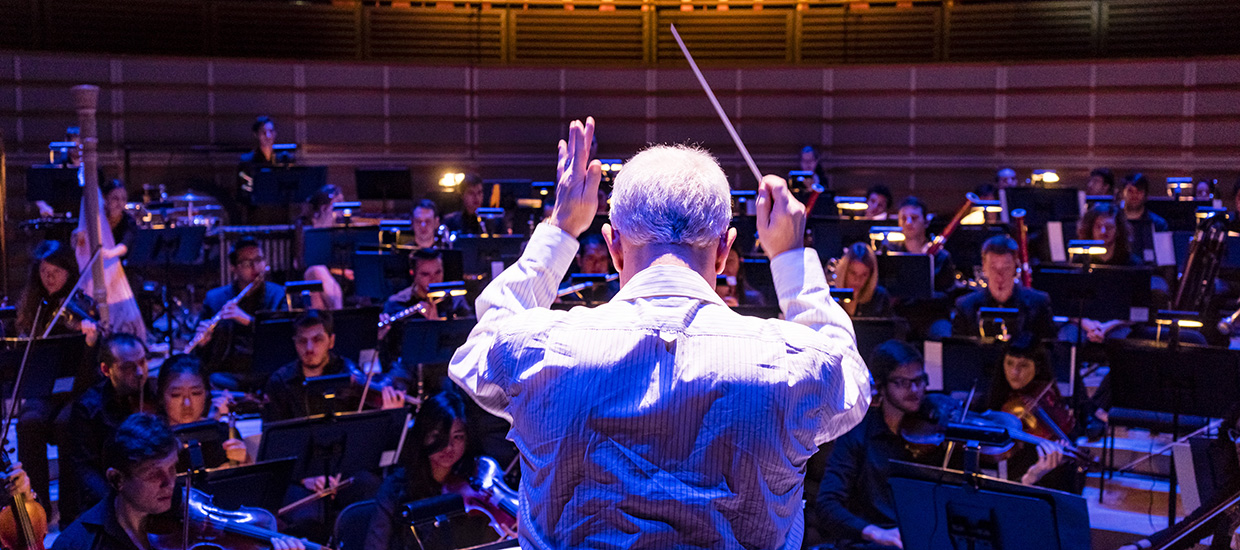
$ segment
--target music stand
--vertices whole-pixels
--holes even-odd
[[[408,412],[403,408],[315,416],[275,422],[265,426],[257,457],[260,462],[275,459],[296,459],[292,479],[303,479],[310,476],[342,474],[346,477],[356,472],[373,470],[380,467],[384,452],[396,450],[405,429]]]
[[[489,278],[497,274],[496,268],[498,263],[502,263],[503,268],[508,267],[519,258],[522,247],[526,240],[524,236],[515,235],[511,236],[491,236],[487,237],[470,235],[458,235],[453,243],[453,248],[460,251],[462,259],[462,268],[464,273],[470,275],[483,275]]]
[[[764,257],[742,257],[740,271],[743,275],[743,280],[752,288],[760,292],[764,299],[764,303],[771,304],[778,304],[778,297],[773,282],[769,259]]]
[[[57,212],[67,212],[76,214],[79,210],[82,196],[82,188],[80,184],[78,167],[64,168],[53,166],[49,167],[39,166],[33,166],[28,171],[26,177],[27,201],[32,202],[43,200]]]
[[[373,251],[360,250],[353,253],[353,262],[355,278],[355,294],[382,301],[404,288],[410,286],[412,281],[409,272],[409,260],[405,254],[380,250]]]
[[[806,228],[813,240],[813,247],[818,253],[821,260],[838,257],[842,254],[845,247],[857,242],[869,243],[870,230],[872,226],[885,224],[874,220],[854,219],[835,217],[811,217],[806,220]],[[818,200],[822,203],[823,197],[820,196]]]
[[[989,224],[983,225],[959,226],[943,246],[950,254],[955,265],[966,273],[971,274],[971,268],[981,265],[982,259],[981,248],[985,241],[993,237],[1003,235],[1009,235],[1008,226],[1000,224]]]
[[[269,376],[277,369],[299,358],[292,342],[295,332],[293,321],[304,313],[299,311],[259,311],[255,317],[254,329],[256,342],[264,342],[265,345],[255,346],[252,367],[254,373]],[[378,306],[331,310],[336,340],[333,352],[356,363],[360,360],[361,351],[377,347],[376,327],[382,307]]]
[[[357,196],[359,200],[378,200],[384,202],[385,212],[389,201],[402,200],[412,200],[413,196],[412,191],[413,185],[411,172],[408,167],[402,168],[355,168],[355,179],[357,190]]]
[[[882,343],[893,339],[904,340],[909,330],[909,324],[905,319],[894,317],[879,318],[873,317],[854,317],[852,321],[857,341],[857,348],[862,358],[869,358],[871,352]]]
[[[228,439],[228,426],[218,421],[210,419],[172,427],[173,432],[184,446],[196,441],[200,444],[203,455],[205,465],[218,465],[226,463],[228,460],[221,444]],[[178,462],[178,471],[188,471],[190,464],[182,448]]]
[[[934,273],[933,256],[922,254],[889,252],[885,254],[876,256],[879,275],[879,282],[889,293],[892,297],[905,300],[922,300],[932,298],[934,293]]]
[[[1049,265],[1043,264],[1033,268],[1033,286],[1051,295],[1052,311],[1054,315],[1068,317],[1079,317],[1086,314],[1091,318],[1101,320],[1119,319],[1145,323],[1150,319],[1149,310],[1152,303],[1151,282],[1154,268],[1143,266],[1124,266],[1092,265],[1087,272],[1078,266]]]
[[[450,320],[409,319],[405,322],[402,343],[402,364],[409,365],[446,363],[450,361],[457,348],[464,344],[477,321],[473,318],[459,318]]]
[[[203,245],[207,228],[203,226],[180,226],[158,229],[137,229],[132,247],[127,256],[125,264],[136,268],[154,268],[162,270],[162,283],[161,299],[163,315],[166,319],[167,332],[164,337],[165,342],[170,342],[177,329],[173,326],[180,322],[172,313],[172,309],[168,294],[171,283],[173,266],[200,266],[203,258]]]
[[[322,166],[300,166],[296,167],[263,167],[254,173],[253,191],[250,202],[255,205],[290,205],[305,202],[327,183],[327,168]]]
[[[1049,489],[1026,486],[985,476],[892,460],[889,482],[893,492],[901,537],[906,550],[975,549],[1031,550],[1091,550],[1091,535],[1087,503],[1083,497]]]
[[[1145,206],[1148,211],[1161,217],[1167,222],[1169,231],[1195,231],[1198,223],[1196,216],[1198,208],[1211,208],[1215,205],[1212,200],[1179,200],[1167,198],[1153,198],[1146,201]]]
[[[213,497],[213,504],[224,509],[235,509],[245,505],[276,511],[282,504],[288,487],[293,480],[293,470],[297,461],[293,457],[288,459],[272,460],[237,467],[208,469],[202,481],[196,480],[195,486]]]
[[[1017,209],[1023,209],[1027,212],[1026,223],[1029,228],[1042,228],[1050,221],[1075,221],[1083,215],[1085,208],[1085,191],[1067,188],[1050,189],[1046,188],[1021,187],[1000,189],[1000,200],[1003,207],[1001,219],[1003,223],[1010,223],[1010,212]]]
[[[753,251],[757,240],[757,227],[756,216],[744,215],[733,216],[731,224],[736,230],[737,234],[733,246],[742,256]]]
[[[30,346],[30,354],[18,396],[22,399],[42,398],[57,394],[73,391],[86,347],[84,333],[71,333],[39,338]],[[0,351],[0,382],[4,387],[4,395],[10,395],[29,339],[8,337],[3,339],[5,348]],[[44,315],[50,316],[46,309]]]
[[[334,268],[356,269],[352,262],[355,252],[359,246],[379,246],[381,232],[379,226],[347,226],[349,227],[309,228],[304,230],[303,266],[323,265]]]

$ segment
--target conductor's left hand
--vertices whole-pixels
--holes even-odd
[[[598,190],[601,179],[602,169],[599,161],[589,159],[589,151],[593,136],[595,125],[593,117],[587,117],[585,124],[576,119],[570,124],[568,139],[558,141],[557,183],[555,204],[549,222],[576,238],[589,228],[597,211],[598,203]]]

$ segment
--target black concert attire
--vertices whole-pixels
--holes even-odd
[[[891,460],[928,463],[941,462],[942,451],[935,450],[930,457],[917,458],[909,449],[906,442],[887,427],[880,404],[873,403],[862,422],[837,440],[828,460],[817,496],[818,529],[826,539],[837,541],[837,548],[852,548],[856,542],[862,547],[879,548],[869,543],[863,543],[861,531],[870,524],[887,530],[897,526],[894,496],[888,482]]]
[[[450,531],[435,530],[429,533],[419,532],[422,545],[417,541],[406,526],[402,514],[403,504],[443,494],[443,486],[428,475],[424,480],[415,479],[405,467],[395,467],[383,481],[375,498],[377,508],[371,518],[370,527],[365,540],[364,550],[416,550],[424,545],[428,548],[441,547],[457,548],[475,546],[496,540],[497,535],[487,524],[486,520],[473,515],[452,519]],[[473,464],[473,460],[468,454],[457,465]]]
[[[442,223],[450,232],[468,235],[475,235],[483,233],[483,229],[476,214],[468,214],[463,211],[457,211],[445,215],[442,220]]]
[[[259,375],[252,372],[252,361],[254,350],[254,325],[245,326],[232,320],[225,319],[220,321],[214,330],[210,341],[199,348],[197,353],[211,372],[211,382],[213,386],[236,390],[246,390],[260,388],[264,382]],[[262,289],[255,289],[249,296],[238,303],[242,310],[257,320],[257,311],[287,311],[284,286],[265,281]],[[239,294],[245,286],[235,282],[231,285],[215,288],[208,292],[204,300],[201,317],[204,321],[213,317],[231,300]]]
[[[274,157],[266,157],[261,150],[257,148],[241,155],[237,170],[237,202],[243,205],[250,205],[254,189],[253,178],[261,168],[275,166]],[[251,178],[247,181],[241,174]]]
[[[1054,381],[1035,380],[1020,390],[1013,390],[1007,385],[1006,380],[1000,371],[998,384],[984,397],[977,400],[974,408],[981,412],[988,410],[1003,410],[1008,402],[1024,398],[1030,401],[1038,397],[1047,383],[1052,384],[1040,403],[1041,407],[1053,421],[1060,425],[1070,424],[1072,414],[1065,399],[1061,395]],[[1081,495],[1085,481],[1085,473],[1077,471],[1076,464],[1065,459],[1062,465],[1045,474],[1033,485]],[[1026,443],[1016,443],[1017,448],[1007,460],[1007,480],[1019,483],[1024,475],[1038,460],[1037,446]],[[1036,418],[1034,412],[1028,412],[1029,418]],[[1070,438],[1079,434],[1067,433]]]
[[[73,403],[67,427],[65,445],[61,447],[62,469],[59,504],[62,525],[68,524],[83,510],[90,508],[110,493],[110,488],[104,476],[102,453],[105,446],[122,422],[129,416],[138,411],[138,396],[122,397],[117,393],[110,380],[105,379],[87,390]],[[147,403],[154,403],[154,396],[148,396]]]
[[[869,301],[864,303],[857,303],[853,317],[876,318],[884,318],[893,316],[893,311],[890,295],[882,285],[877,285]]]
[[[934,276],[934,291],[937,293],[949,293],[956,283],[957,277],[957,270],[951,255],[946,249],[940,249],[934,256],[933,260]],[[908,252],[920,253],[920,251],[912,251],[904,250]]]
[[[356,411],[361,395],[361,388],[355,385],[338,395],[334,403],[328,403],[319,396],[311,396],[304,386],[305,379],[299,359],[285,365],[273,373],[265,385],[264,392],[267,402],[263,407],[262,418],[264,423],[307,417],[313,415]],[[359,374],[357,366],[350,360],[331,353],[329,360],[322,372],[322,376],[341,374]]]
[[[105,497],[79,517],[56,537],[51,550],[140,550],[132,541],[116,519],[115,500],[116,493],[108,492]]]
[[[1169,231],[1169,227],[1165,219],[1158,215],[1153,213],[1146,209],[1139,218],[1128,220],[1132,228],[1133,251],[1144,260],[1146,250],[1153,250],[1153,233]]]
[[[1047,293],[1016,285],[1011,296],[1006,302],[1000,303],[991,295],[988,289],[981,289],[963,296],[957,300],[952,315],[952,333],[957,336],[979,337],[979,311],[981,307],[1012,308],[1019,310],[1019,317],[1007,326],[1008,333],[1014,335],[1023,332],[1030,332],[1040,340],[1051,339],[1056,337],[1050,298]]]
[[[114,245],[125,245],[129,251],[132,251],[139,228],[137,221],[127,212],[125,212],[116,226],[111,228],[112,235],[114,240]],[[122,259],[128,256],[128,251],[125,256],[122,256]]]

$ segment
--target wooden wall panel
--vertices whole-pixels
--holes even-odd
[[[0,122],[15,170],[46,157],[46,143],[59,137],[75,120],[69,86],[87,81],[104,87],[99,120],[105,166],[117,174],[130,147],[133,184],[163,182],[175,186],[230,185],[235,154],[190,152],[194,146],[250,147],[250,124],[258,113],[276,118],[281,142],[299,142],[305,162],[332,166],[332,177],[351,194],[353,166],[411,165],[417,182],[429,185],[446,169],[474,169],[489,177],[552,178],[555,145],[569,119],[592,114],[599,120],[600,155],[625,158],[648,143],[696,142],[716,153],[737,186],[751,185],[740,157],[690,72],[684,69],[419,66],[377,63],[93,56],[0,52]],[[1119,173],[1142,170],[1157,178],[1192,173],[1232,182],[1240,164],[1240,57],[1193,60],[770,68],[709,68],[705,74],[763,171],[781,173],[794,168],[801,144],[821,145],[828,158],[833,181],[841,192],[858,192],[874,182],[890,185],[899,198],[918,192],[940,211],[955,208],[962,193],[989,179],[997,167],[1009,164],[1025,177],[1032,168],[1058,168],[1066,181],[1082,180],[1090,168],[1106,164]]]
[[[904,62],[933,61],[940,57],[939,30],[940,11],[932,8],[852,10],[837,8],[819,8],[803,12],[799,34],[801,38],[799,56],[801,62],[818,64]]]
[[[1080,2],[1021,2],[958,6],[950,11],[950,29],[946,56],[953,60],[1008,59],[1086,58],[1095,54],[1094,36],[1095,20],[1091,4]]]

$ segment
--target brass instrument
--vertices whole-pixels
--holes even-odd
[[[614,274],[609,274],[600,281],[589,281],[566,287],[558,291],[557,297],[562,297],[577,293],[599,284],[611,282],[617,280],[619,277],[619,273],[612,273]]]
[[[250,295],[255,289],[263,286],[264,282],[264,277],[261,273],[257,278],[246,286],[242,290],[237,296],[230,300],[209,320],[205,326],[199,328],[195,335],[182,351],[182,353],[189,354],[212,334],[214,330],[222,320],[222,312],[230,305],[235,305]]]
[[[1011,212],[1010,217],[1014,221],[1016,233],[1016,240],[1018,244],[1018,251],[1021,273],[1021,284],[1026,288],[1032,288],[1032,277],[1031,268],[1029,263],[1028,240],[1028,231],[1026,223],[1026,213],[1024,209],[1016,209]]]
[[[1188,258],[1172,303],[1172,309],[1182,311],[1194,311],[1200,313],[1206,311],[1213,293],[1215,281],[1226,249],[1227,223],[1224,215],[1212,214],[1199,222],[1190,245]]]
[[[941,234],[937,236],[927,246],[925,253],[931,255],[937,254],[944,246],[947,240],[951,235],[960,225],[962,220],[970,211],[976,202],[980,201],[979,197],[974,193],[971,192],[966,194],[966,201],[955,214]]]

